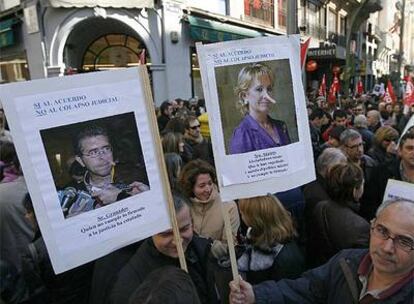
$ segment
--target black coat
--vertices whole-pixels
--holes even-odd
[[[311,231],[308,231],[310,237],[307,241],[311,243],[308,247],[309,251],[307,253],[312,265],[317,266],[326,262],[334,255],[343,249],[350,248],[367,248],[369,243],[370,225],[366,220],[357,214],[356,209],[356,203],[352,202],[343,203],[339,203],[332,200],[326,200],[318,203],[315,207],[313,214],[313,225]]]
[[[161,253],[156,249],[151,238],[148,238],[119,272],[116,279],[110,298],[110,302],[114,304],[123,304],[128,303],[129,298],[135,290],[145,279],[151,272],[158,268],[171,265],[179,267],[179,262],[177,258],[172,258]],[[192,240],[188,246],[185,253],[187,264],[189,274],[197,290],[200,299],[202,303],[217,303],[217,298],[214,286],[214,281],[209,271],[210,255],[210,249],[211,243],[209,240],[195,236],[194,235]]]
[[[382,202],[388,180],[389,179],[402,180],[400,170],[400,161],[396,159],[392,160],[381,164],[373,170],[372,178],[366,181],[365,186],[364,194],[361,201],[360,215],[364,217],[368,221],[374,218],[376,210]]]

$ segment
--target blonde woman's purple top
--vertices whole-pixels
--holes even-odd
[[[268,116],[268,119],[279,138],[279,142],[275,142],[273,138],[265,131],[253,117],[247,114],[236,129],[234,131],[230,143],[230,154],[237,154],[260,150],[270,148],[282,146],[289,144],[290,140],[286,124],[282,121],[273,119]]]

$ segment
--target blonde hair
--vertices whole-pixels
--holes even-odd
[[[294,226],[293,221],[289,213],[275,196],[271,195],[263,196],[239,200],[239,208],[245,224],[251,227],[251,240],[254,246],[265,249],[271,248],[277,243],[285,243],[291,240],[297,235]]]
[[[236,108],[240,110],[243,116],[247,114],[249,109],[248,106],[243,99],[243,94],[247,92],[250,87],[255,79],[256,79],[260,76],[267,75],[270,79],[272,84],[274,80],[273,72],[268,66],[263,63],[258,63],[254,63],[244,66],[240,71],[238,75],[238,79],[237,84],[234,90],[235,94],[238,98],[238,100],[236,104]]]

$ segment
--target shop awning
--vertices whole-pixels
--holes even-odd
[[[13,31],[13,25],[21,21],[17,18],[11,18],[1,21],[0,22],[0,48],[1,48],[12,45],[15,43],[15,39]]]
[[[46,0],[46,5],[49,6],[59,8],[70,8],[93,7],[101,7],[106,8],[104,7],[121,8],[154,8],[154,0],[73,0],[69,1],[65,0]]]
[[[196,41],[212,42],[234,40],[238,39],[255,37],[262,36],[265,34],[258,31],[245,28],[237,26],[219,22],[208,19],[187,15],[187,20],[190,26],[190,34],[192,38]]]

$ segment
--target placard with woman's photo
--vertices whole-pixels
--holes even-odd
[[[209,118],[215,159],[222,196],[226,199],[231,199],[287,190],[311,181],[314,177],[313,160],[305,101],[301,76],[299,51],[300,44],[298,35],[287,37],[264,37],[197,46],[204,91]]]

